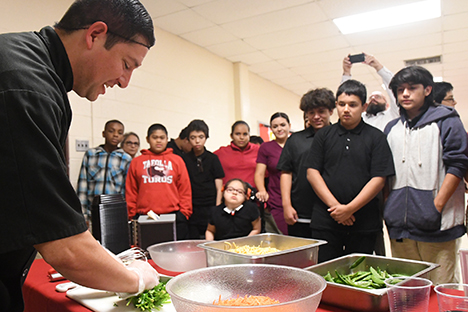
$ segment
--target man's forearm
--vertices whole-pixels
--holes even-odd
[[[309,168],[307,171],[307,178],[312,187],[317,195],[328,207],[332,207],[340,204],[331,192],[322,177],[319,171],[315,169]]]
[[[454,193],[458,186],[461,180],[461,179],[454,175],[449,173],[447,173],[445,177],[441,187],[437,195],[434,200],[434,204],[437,210],[440,212],[442,211],[445,205],[450,198]]]
[[[45,260],[66,278],[79,284],[85,286],[92,288],[124,293],[134,293],[138,291],[138,276],[134,273],[125,268],[125,266],[114,259],[93,237],[88,230],[83,233],[65,238],[40,244],[34,246],[41,254]]]
[[[378,193],[382,190],[385,185],[386,177],[374,177],[364,186],[360,192],[347,206],[351,209],[352,213],[354,213],[363,207],[372,200],[372,199],[376,197]]]

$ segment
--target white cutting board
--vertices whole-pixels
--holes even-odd
[[[96,312],[129,312],[142,311],[132,305],[126,306],[127,302],[125,299],[121,299],[113,293],[89,288],[80,286],[75,288],[67,291],[66,296],[78,302],[84,306]],[[164,305],[158,312],[176,312],[176,311],[172,303],[169,303]]]

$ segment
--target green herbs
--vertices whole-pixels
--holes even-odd
[[[150,311],[153,309],[159,310],[165,304],[170,302],[170,297],[166,290],[166,282],[161,282],[152,289],[150,290],[146,290],[138,296],[134,296],[127,299],[127,306],[133,303],[135,307],[143,311]]]
[[[335,272],[336,277],[333,277],[329,271],[324,277],[326,281],[331,282],[347,285],[360,288],[369,289],[376,289],[385,288],[384,280],[388,278],[397,277],[404,277],[407,275],[397,274],[390,274],[384,270],[382,270],[378,267],[376,268],[370,267],[368,271],[359,271],[348,274],[340,274],[336,269]]]

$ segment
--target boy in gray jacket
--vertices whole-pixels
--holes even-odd
[[[464,185],[462,180],[468,166],[467,145],[467,136],[458,114],[454,109],[433,103],[433,78],[430,72],[420,66],[410,66],[399,71],[391,81],[390,86],[399,104],[401,117],[390,122],[384,130],[393,155],[396,175],[388,179],[390,192],[384,211],[384,217],[391,241],[392,256],[438,263],[441,267],[431,272],[429,278],[436,284],[454,282],[458,282],[456,256],[458,249],[458,238],[465,234],[464,216]]]

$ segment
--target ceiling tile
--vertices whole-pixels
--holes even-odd
[[[213,45],[206,48],[216,54],[220,55],[226,58],[229,57],[237,55],[255,52],[256,50],[252,47],[244,42],[240,40],[237,40],[229,42]]]
[[[251,37],[283,30],[326,20],[326,17],[316,3],[310,3],[303,5],[294,7],[279,11],[263,14],[245,19],[222,24],[221,26],[233,34],[241,38],[247,38]]]
[[[269,61],[267,62],[259,63],[249,66],[249,70],[253,72],[258,74],[260,73],[278,70],[280,69],[284,69],[285,67],[276,61]]]
[[[145,7],[148,11],[153,19],[173,13],[180,11],[186,10],[187,6],[183,4],[178,1],[168,0],[141,0],[141,2]]]
[[[189,9],[185,9],[185,10],[177,12],[160,17],[154,19],[155,24],[159,27],[165,30],[174,34],[179,35],[214,26],[213,23],[197,14],[193,11]]]
[[[319,39],[302,43],[295,44],[269,49],[264,50],[265,54],[273,58],[278,59],[282,59],[307,54],[327,51],[331,51],[335,49],[343,48],[349,46],[342,36],[336,36],[323,39]]]
[[[257,52],[248,53],[246,54],[236,55],[226,58],[229,60],[233,62],[241,62],[247,65],[249,65],[259,63],[264,63],[272,60],[263,53],[259,51],[255,51]]]
[[[193,8],[196,12],[218,24],[222,24],[243,19],[292,7],[311,1],[309,0],[257,0],[253,1],[249,0],[239,0],[235,1],[231,0],[218,0],[216,1],[211,1],[202,5]]]
[[[215,27],[211,27],[195,31],[186,33],[181,35],[181,37],[198,45],[204,47],[236,40],[237,38],[218,26],[213,26]]]
[[[292,44],[309,41],[320,38],[326,38],[332,36],[336,36],[340,34],[338,30],[331,21],[325,21],[325,22],[301,26],[289,29],[279,31],[257,36],[243,39],[254,47],[261,50]]]

